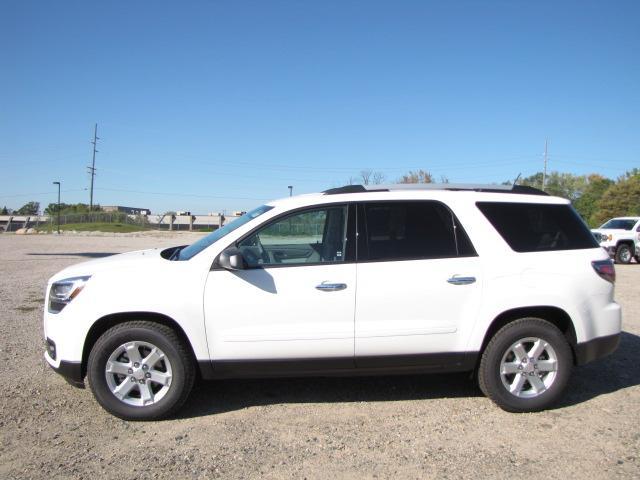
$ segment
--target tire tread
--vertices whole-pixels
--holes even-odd
[[[87,377],[90,388],[95,393],[95,388],[91,373],[90,365],[92,365],[104,344],[108,342],[111,338],[121,332],[133,329],[143,329],[155,331],[165,337],[165,339],[175,347],[184,366],[185,375],[184,382],[184,387],[177,400],[167,409],[157,412],[144,412],[134,420],[154,420],[166,417],[171,416],[185,403],[192,389],[196,376],[196,371],[192,353],[189,348],[171,327],[156,322],[145,320],[133,320],[117,324],[103,333],[95,343],[89,355],[87,366]],[[131,420],[133,419],[109,408],[100,402],[105,409],[120,418]]]
[[[500,342],[504,336],[509,335],[510,332],[516,329],[535,326],[545,329],[550,329],[559,335],[564,337],[563,333],[559,330],[557,326],[546,320],[539,318],[528,317],[518,319],[509,323],[496,332],[486,346],[482,354],[477,376],[480,389],[486,396],[503,409],[508,412],[517,413],[528,411],[537,411],[545,409],[547,406],[535,406],[531,408],[525,408],[514,406],[504,402],[493,388],[489,385],[489,376],[492,373],[488,365],[490,353],[495,347],[496,343]],[[571,363],[564,368],[571,369]],[[567,347],[570,349],[567,341]]]

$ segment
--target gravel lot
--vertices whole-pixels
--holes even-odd
[[[43,356],[42,309],[46,280],[63,267],[99,255],[155,246],[190,243],[196,235],[186,233],[136,236],[30,236],[0,235],[0,382],[0,478],[148,478],[328,478],[486,478],[579,478],[640,477],[640,265],[618,266],[617,299],[624,308],[624,332],[620,349],[608,358],[576,369],[563,404],[553,410],[535,414],[511,414],[501,411],[482,395],[466,375],[319,379],[218,381],[199,385],[177,419],[152,423],[131,423],[114,418],[99,407],[89,391],[70,387],[46,365]]]

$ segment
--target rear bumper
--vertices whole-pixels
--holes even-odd
[[[61,360],[57,362],[51,359],[48,352],[45,352],[45,359],[54,371],[59,374],[71,385],[78,388],[85,388],[84,382],[84,378],[81,362],[73,362]]]
[[[576,355],[576,362],[579,366],[610,354],[616,350],[620,341],[620,333],[616,334],[595,338],[586,342],[577,344],[575,351]]]

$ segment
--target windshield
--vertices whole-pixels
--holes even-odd
[[[272,206],[263,205],[239,217],[233,221],[216,230],[210,234],[204,237],[191,245],[184,248],[175,256],[175,260],[188,260],[199,253],[206,248],[235,230],[273,208]]]
[[[601,228],[604,229],[612,229],[631,230],[635,224],[637,220],[635,219],[612,219],[605,223]]]

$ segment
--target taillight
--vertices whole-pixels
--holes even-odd
[[[612,283],[615,283],[616,276],[615,271],[613,260],[609,259],[607,260],[591,261],[592,265],[597,274],[602,278]]]

